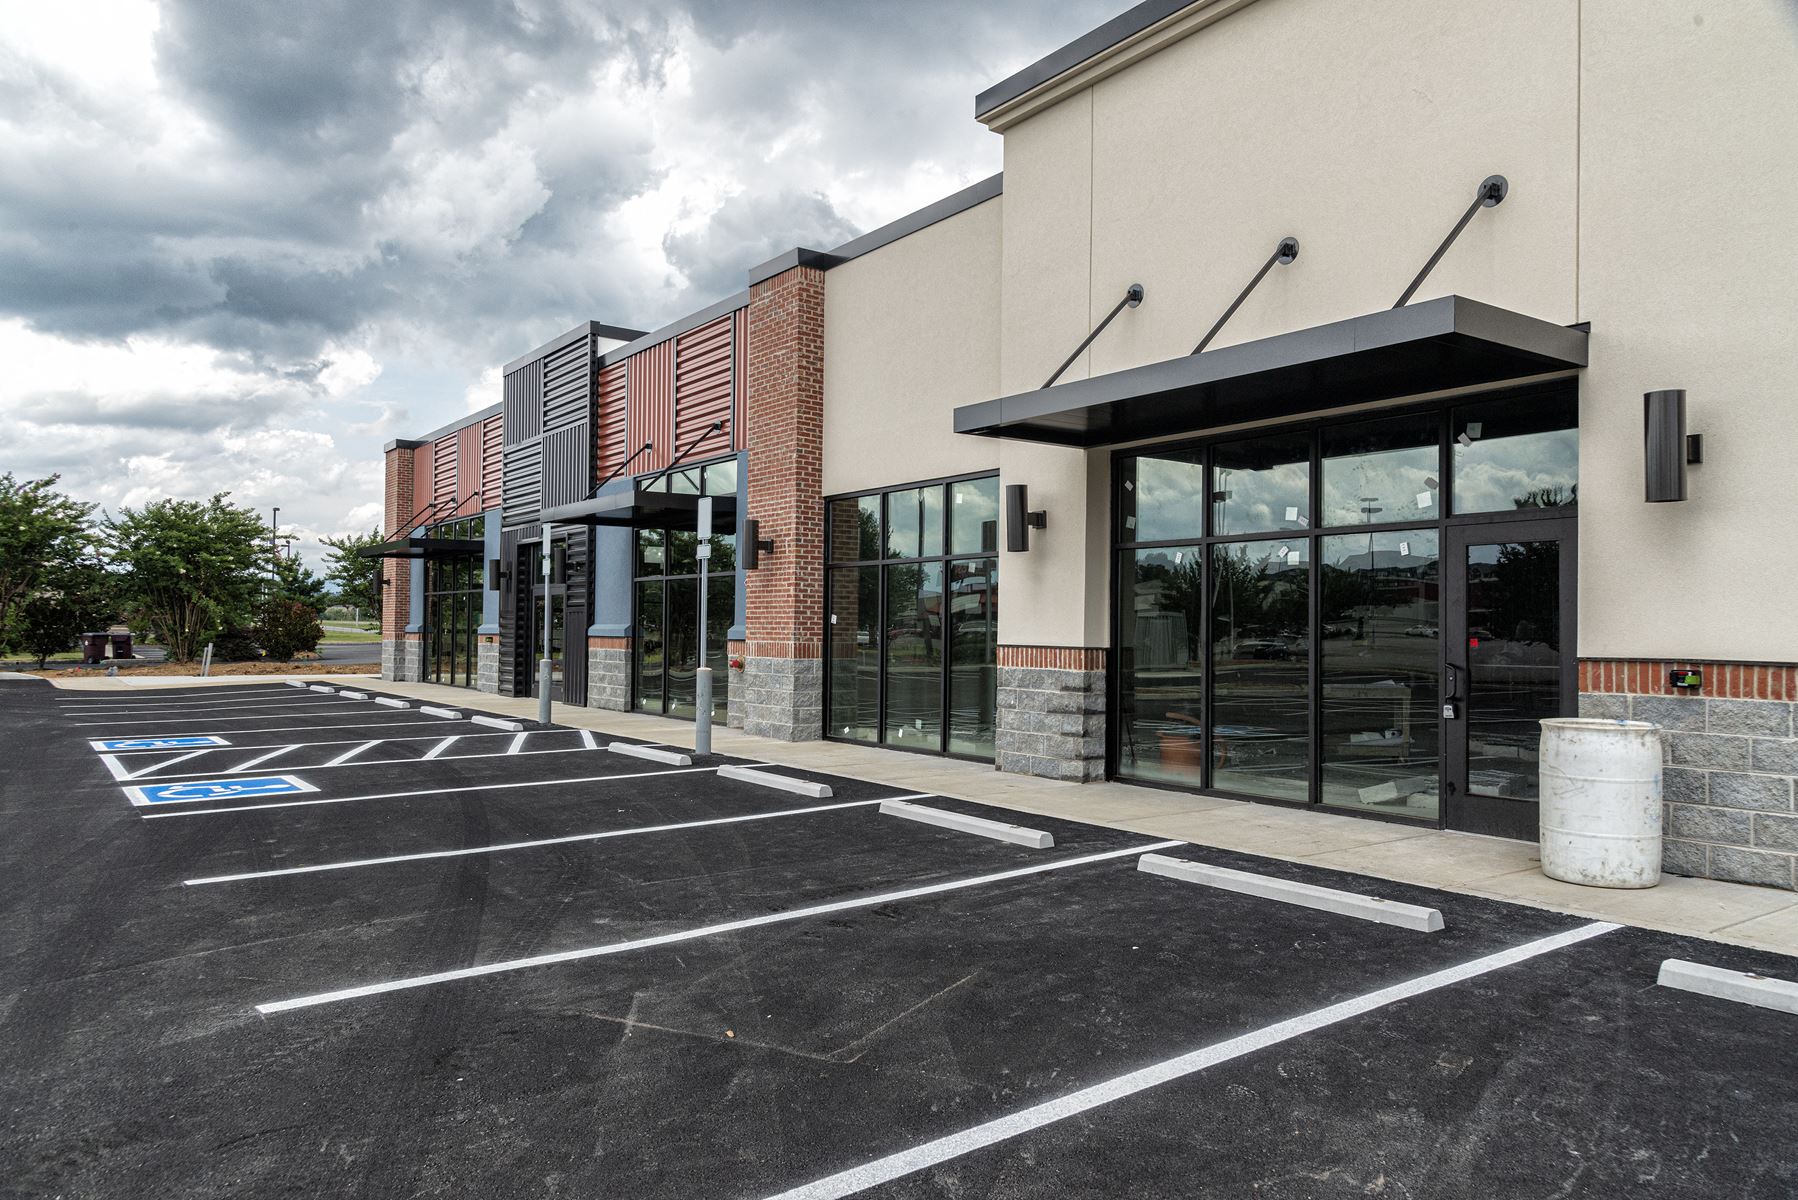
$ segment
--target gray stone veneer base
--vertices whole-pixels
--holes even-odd
[[[814,658],[748,657],[742,674],[743,726],[746,733],[788,741],[816,740],[822,738],[822,661]]]
[[[499,689],[500,648],[497,642],[489,642],[484,640],[477,643],[477,666],[475,686],[478,691],[490,694],[497,694]]]
[[[631,677],[633,654],[629,648],[609,647],[590,647],[588,653],[587,707],[617,711],[629,711],[631,706]]]
[[[1798,729],[1794,729],[1794,704],[1780,701],[1713,699],[1698,697],[1581,693],[1580,715],[1653,721],[1663,727],[1664,870],[1676,874],[1798,890],[1798,807],[1794,807],[1798,773]]]
[[[423,680],[423,641],[418,639],[403,639],[397,640],[383,639],[381,653],[381,679],[399,682],[414,682]]]
[[[1103,779],[1105,766],[1106,718],[1106,682],[1104,670],[1085,671],[1024,667],[999,668],[996,722],[996,765],[1000,770],[1042,777],[1083,782]]]

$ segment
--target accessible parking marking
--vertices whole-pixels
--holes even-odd
[[[185,887],[342,870],[398,863],[456,857],[693,829],[868,807],[884,803],[876,799],[689,821],[481,846],[352,860],[298,867],[197,878],[183,881]]]
[[[218,736],[189,736],[185,737],[90,740],[92,750],[100,752],[139,751],[181,749],[193,747],[222,747],[230,745],[227,740]]]
[[[1430,993],[1588,940],[1621,928],[1616,924],[1595,922],[1431,973],[1251,1031],[961,1131],[777,1194],[768,1200],[838,1200],[1111,1103],[1419,995]]]
[[[717,767],[698,767],[685,769],[547,780],[513,781],[448,788],[434,788],[293,801],[283,801],[267,804],[141,814],[144,819],[207,816],[294,807],[345,803],[362,801],[434,796],[488,790],[507,790],[617,781],[716,771]],[[315,787],[308,786],[302,790],[317,791]]]
[[[123,789],[134,806],[202,802],[318,791],[315,786],[291,775],[230,779],[196,780],[134,786]]]
[[[519,970],[629,952],[895,902],[965,890],[994,883],[1139,855],[1145,852],[1185,845],[1179,841],[1163,841],[982,875],[730,921],[640,939],[502,961],[259,1004],[255,1009],[265,1015]]]

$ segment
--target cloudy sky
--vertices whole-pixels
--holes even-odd
[[[257,507],[281,506],[283,528],[315,562],[317,536],[370,528],[380,520],[381,445],[499,400],[497,365],[587,318],[648,329],[741,288],[745,268],[797,243],[827,248],[998,170],[1001,140],[971,120],[974,93],[1127,6],[1126,0],[661,0],[379,0],[222,4],[212,0],[0,0],[0,470],[28,477],[60,471],[67,489],[110,508],[224,490]]]

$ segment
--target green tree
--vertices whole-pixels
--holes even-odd
[[[268,528],[254,511],[228,502],[228,493],[219,493],[206,502],[162,499],[108,518],[123,605],[165,646],[172,661],[192,661],[211,632],[232,621],[246,623],[259,597],[265,593],[269,568]]]
[[[275,581],[274,595],[304,604],[316,614],[322,611],[327,602],[326,581],[311,571],[304,562],[294,557],[282,556],[274,561]]]
[[[372,618],[377,607],[377,580],[384,564],[382,559],[360,558],[360,551],[379,545],[384,539],[377,527],[366,534],[355,534],[340,538],[324,537],[321,542],[329,548],[325,578],[337,585],[338,603],[359,608],[367,618]]]
[[[88,631],[82,612],[60,594],[44,593],[31,597],[18,606],[14,646],[33,657],[41,670],[50,656],[74,648],[81,633]]]
[[[297,653],[315,652],[323,634],[316,611],[303,602],[277,594],[264,603],[255,638],[268,658],[289,662]]]
[[[12,609],[49,583],[48,577],[76,565],[86,557],[94,539],[90,522],[95,506],[75,500],[54,490],[60,476],[18,482],[10,472],[0,475],[0,629],[8,628]]]

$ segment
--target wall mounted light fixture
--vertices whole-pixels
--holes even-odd
[[[752,570],[759,566],[761,555],[773,555],[775,548],[774,540],[761,538],[759,532],[759,521],[748,517],[744,522],[744,541],[745,545],[744,562],[745,569]]]
[[[1030,547],[1030,529],[1046,529],[1046,510],[1029,511],[1027,486],[1021,484],[1005,485],[1005,519],[1007,551],[1015,553],[1027,552]]]
[[[1686,391],[1682,389],[1665,389],[1644,393],[1645,500],[1652,503],[1677,502],[1686,500],[1686,466],[1702,463],[1702,435],[1686,434]]]

